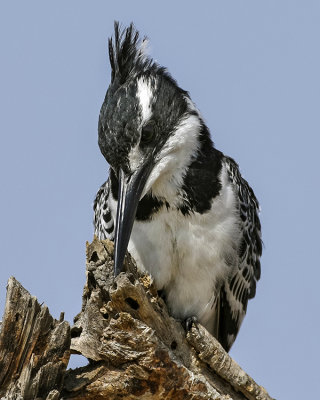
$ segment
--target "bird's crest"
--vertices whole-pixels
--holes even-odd
[[[145,49],[147,42],[147,38],[145,37],[141,40],[138,32],[132,22],[128,28],[122,30],[119,26],[119,22],[115,21],[114,26],[114,42],[112,37],[109,40],[109,56],[111,67],[111,83],[117,80],[120,85],[125,83],[128,79],[132,78],[138,74],[147,72],[158,67],[154,61],[145,54]]]

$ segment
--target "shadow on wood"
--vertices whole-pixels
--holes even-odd
[[[45,306],[40,307],[36,300],[12,277],[9,281],[5,313],[0,335],[0,397],[11,399],[101,399],[234,399],[267,400],[272,399],[263,388],[255,383],[224,350],[217,340],[200,325],[194,323],[187,335],[180,323],[169,315],[165,304],[159,296],[151,278],[137,271],[134,261],[127,255],[125,261],[125,272],[114,279],[113,270],[113,243],[109,241],[100,241],[95,238],[91,244],[87,244],[87,279],[83,294],[82,310],[75,318],[75,323],[70,332],[68,322],[53,320]],[[66,371],[70,352],[87,357],[90,362],[88,366]]]

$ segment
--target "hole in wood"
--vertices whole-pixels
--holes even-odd
[[[89,261],[95,262],[99,261],[99,259],[98,255],[96,251],[94,251],[91,256],[90,260]]]
[[[75,338],[80,336],[82,332],[82,327],[73,327],[71,330],[71,338]]]
[[[133,274],[132,273],[128,273],[127,276],[130,282],[133,284],[135,283],[135,279]]]
[[[139,305],[137,301],[130,297],[129,297],[125,299],[125,301],[132,309],[137,310],[139,307]]]
[[[92,272],[88,272],[87,279],[88,281],[88,285],[90,289],[94,288],[95,290],[96,286],[96,282],[94,276]]]
[[[109,314],[107,313],[103,313],[102,316],[103,314],[103,318],[108,319],[109,318]]]
[[[177,342],[176,341],[172,341],[171,345],[171,349],[174,350],[177,348]]]

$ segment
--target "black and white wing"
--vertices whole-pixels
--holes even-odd
[[[227,283],[226,281],[221,290],[219,302],[220,303],[219,318],[219,335],[218,340],[228,352],[235,339],[246,312],[248,300],[255,296],[256,288],[256,283],[259,279],[261,274],[260,259],[262,252],[261,227],[259,217],[259,203],[255,196],[253,191],[245,179],[242,179],[237,163],[229,157],[225,157],[225,164],[227,168],[230,180],[234,188],[235,197],[239,199],[237,206],[239,214],[240,238],[239,245],[237,250],[238,265],[234,267],[233,273]]]
[[[95,198],[93,207],[94,211],[94,234],[100,239],[107,239],[114,240],[114,222],[110,208],[109,202],[111,201],[110,180],[109,178],[99,189]]]

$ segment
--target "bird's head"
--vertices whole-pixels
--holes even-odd
[[[202,122],[200,117],[187,92],[181,89],[167,71],[144,54],[146,39],[140,41],[138,33],[132,24],[122,32],[116,22],[114,40],[109,38],[109,53],[111,68],[111,81],[99,117],[99,144],[101,152],[118,178],[119,183],[115,238],[115,271],[116,275],[121,271],[139,201],[146,193],[161,198],[173,197],[181,184],[187,167],[197,154],[199,143],[199,134]]]

